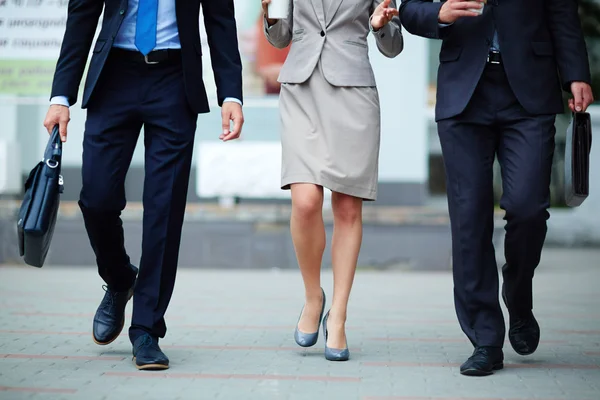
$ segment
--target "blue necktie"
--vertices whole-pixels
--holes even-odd
[[[495,51],[500,51],[500,47],[499,42],[497,31],[495,29],[492,41],[491,49]]]
[[[157,22],[158,4],[158,0],[139,0],[136,24],[135,41],[135,45],[142,54],[146,55],[154,49],[156,45]]]

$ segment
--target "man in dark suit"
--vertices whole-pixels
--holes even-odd
[[[460,367],[463,375],[488,375],[503,367],[504,321],[498,298],[499,282],[492,237],[493,231],[493,208],[492,167],[496,155],[502,168],[503,193],[500,205],[506,212],[505,265],[503,269],[503,298],[510,315],[509,339],[517,354],[528,355],[536,351],[540,335],[539,326],[532,312],[532,281],[535,269],[539,262],[547,228],[550,174],[554,147],[555,115],[563,112],[561,88],[573,94],[569,104],[572,111],[584,111],[592,101],[588,60],[575,0],[488,0],[484,7],[483,1],[450,0],[435,3],[430,0],[403,0],[400,7],[401,21],[409,32],[423,37],[443,39],[437,87],[436,117],[446,170],[448,198],[453,244],[453,266],[455,305],[461,327],[475,348],[473,355]]]
[[[233,0],[69,0],[66,31],[53,82],[51,104],[44,124],[48,130],[59,123],[62,140],[66,141],[69,106],[75,104],[80,83],[101,13],[104,9],[102,28],[94,46],[81,104],[87,111],[83,148],[82,178],[83,184],[79,203],[92,248],[96,256],[99,273],[105,283],[105,295],[94,317],[93,337],[96,344],[105,345],[115,340],[123,328],[126,302],[133,296],[133,315],[129,335],[133,347],[134,361],[137,369],[167,369],[170,362],[157,344],[166,334],[164,317],[174,286],[198,113],[208,113],[209,106],[202,78],[202,51],[199,32],[200,5],[203,13],[223,123],[220,139],[226,141],[238,138],[243,124],[241,63],[238,47]],[[124,236],[120,214],[126,204],[124,182],[142,125],[144,127],[145,167],[142,255],[139,270],[131,264],[124,246]]]

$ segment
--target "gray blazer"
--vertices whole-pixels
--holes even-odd
[[[284,48],[291,43],[290,51],[279,75],[279,83],[303,83],[310,77],[320,59],[325,79],[334,86],[348,86],[355,87],[376,85],[368,54],[367,36],[370,30],[370,18],[374,10],[383,0],[290,0],[290,13],[287,19],[278,21],[269,28],[265,19],[265,34],[269,42],[277,48]],[[399,17],[395,18],[374,34],[378,48],[383,55],[391,58],[397,56],[403,49],[403,39]],[[391,0],[391,6],[396,8],[396,0]],[[324,4],[330,5],[326,10]]]

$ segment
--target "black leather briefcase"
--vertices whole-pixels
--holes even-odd
[[[576,207],[582,204],[589,194],[589,183],[590,155],[592,140],[591,118],[589,113],[573,113],[573,118],[567,130],[565,152],[565,198],[566,204],[570,207]]]
[[[49,249],[55,226],[58,212],[60,194],[63,190],[63,182],[61,174],[62,148],[58,127],[57,125],[51,134],[45,151],[43,160],[32,169],[26,182],[24,198],[19,212],[17,225],[20,253],[26,264],[39,268],[43,266]]]

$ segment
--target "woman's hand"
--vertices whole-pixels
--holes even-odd
[[[274,24],[278,21],[274,19],[269,19],[268,14],[268,5],[270,4],[271,0],[261,0],[261,2],[263,13],[266,19],[269,26],[275,25]]]
[[[383,0],[377,7],[374,11],[371,17],[371,24],[374,30],[376,31],[380,29],[392,20],[393,17],[399,15],[399,11],[395,8],[389,7],[391,0]],[[266,1],[271,1],[269,0],[263,0],[263,4]]]

